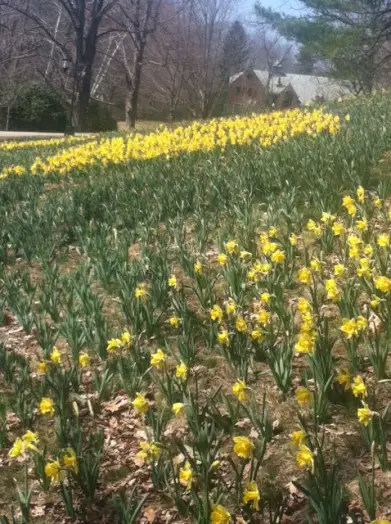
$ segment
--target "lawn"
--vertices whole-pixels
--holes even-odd
[[[230,523],[367,523],[391,517],[389,440],[391,433],[388,405],[390,394],[391,289],[390,200],[391,96],[378,94],[316,108],[192,124],[137,134],[100,135],[75,143],[34,144],[0,152],[1,285],[0,306],[0,513],[11,522]]]

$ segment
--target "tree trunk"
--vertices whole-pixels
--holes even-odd
[[[135,128],[137,116],[138,105],[142,71],[143,65],[144,45],[142,45],[139,50],[135,52],[134,70],[132,78],[127,74],[127,91],[125,104],[126,116],[126,125],[128,129]]]
[[[6,122],[5,127],[5,131],[9,131],[10,117],[11,109],[11,105],[10,102],[7,106]]]
[[[88,66],[80,82],[80,86],[78,94],[77,107],[77,114],[76,131],[86,131],[88,123],[88,109],[90,100],[92,83],[92,75],[91,68]]]

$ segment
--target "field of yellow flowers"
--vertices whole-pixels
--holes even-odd
[[[79,144],[14,144],[2,160],[0,258],[0,522],[157,523],[251,523],[388,524],[391,518],[390,457],[391,231],[391,182],[387,152],[391,147],[391,96],[375,95],[315,109],[297,110],[192,124],[142,135],[98,136]]]

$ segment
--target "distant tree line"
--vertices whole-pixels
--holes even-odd
[[[78,130],[114,129],[116,120],[124,120],[129,128],[134,127],[137,118],[172,120],[187,118],[206,118],[222,113],[230,76],[250,66],[270,70],[277,63],[286,69],[307,74],[318,68],[353,81],[358,90],[371,90],[385,71],[388,60],[388,39],[391,28],[391,7],[387,10],[384,2],[329,0],[302,0],[311,15],[298,18],[283,16],[266,9],[259,3],[255,5],[256,21],[250,28],[235,19],[235,0],[0,0],[0,127],[5,128],[35,128],[60,129],[70,122]]]

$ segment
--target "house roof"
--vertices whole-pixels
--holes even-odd
[[[318,98],[322,97],[327,100],[335,99],[342,95],[346,95],[348,91],[346,87],[329,77],[310,75],[288,74],[274,74],[271,79],[270,89],[272,93],[279,94],[291,85],[299,100],[303,104],[314,101]],[[263,85],[266,85],[269,74],[267,70],[252,70]],[[245,73],[241,72],[230,78],[231,83]]]

